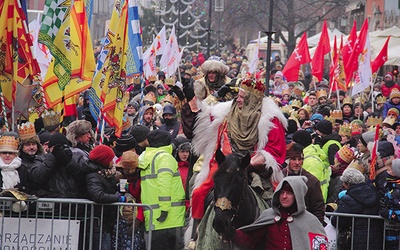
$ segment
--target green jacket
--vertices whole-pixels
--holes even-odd
[[[303,149],[304,160],[303,163],[303,168],[316,177],[320,181],[322,194],[325,202],[326,202],[331,172],[329,165],[327,166],[324,161],[326,160],[327,156],[323,150],[321,149],[319,145],[311,144]]]
[[[172,145],[155,148],[151,147],[147,147],[145,151],[139,156],[139,167],[141,170],[141,200],[143,204],[146,204],[151,206],[153,210],[153,217],[151,222],[155,226],[151,229],[156,230],[179,227],[183,226],[185,213],[185,194],[178,168],[177,162],[172,155]],[[150,227],[150,212],[148,209],[144,209],[146,231],[148,231]],[[159,218],[162,210],[168,212],[168,216],[164,222],[159,222],[155,219]]]

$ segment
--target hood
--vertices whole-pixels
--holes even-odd
[[[172,155],[173,148],[172,144],[170,145],[165,146],[154,148],[156,147],[146,147],[145,151],[139,156],[139,166],[137,166],[141,169],[145,169],[150,166],[155,154],[161,151],[164,151]]]
[[[326,137],[323,137],[321,141],[323,143],[320,145],[323,145],[330,140],[335,140],[339,142],[341,142],[341,137],[338,133],[334,132],[330,134],[325,136]]]
[[[308,189],[306,184],[307,180],[308,179],[304,176],[287,176],[280,182],[273,195],[272,202],[272,208],[276,213],[280,214],[279,209],[279,199],[280,191],[284,183],[286,182],[290,185],[293,190],[295,197],[295,202],[297,206],[297,211],[292,215],[296,215],[304,212],[306,208],[305,204],[304,197]]]

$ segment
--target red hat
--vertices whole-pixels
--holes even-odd
[[[115,156],[114,151],[109,147],[105,145],[98,145],[90,152],[89,157],[92,161],[99,164],[104,167],[108,167],[108,166]]]
[[[386,77],[390,77],[391,81],[393,78],[393,73],[391,72],[387,72],[385,76]]]

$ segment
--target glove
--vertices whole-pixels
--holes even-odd
[[[194,91],[190,86],[186,85],[185,87],[184,85],[183,91],[185,95],[188,102],[192,100],[194,97],[195,96]]]
[[[177,86],[172,86],[170,90],[172,92],[176,94],[181,101],[185,99],[185,96],[181,89]]]
[[[160,218],[159,216],[156,220],[159,222],[164,222],[166,219],[168,215],[168,212],[166,211],[161,211],[161,213]]]
[[[231,91],[231,86],[233,85],[229,84],[226,84],[224,85],[216,92],[219,98],[220,97],[222,98],[225,97],[227,93]]]

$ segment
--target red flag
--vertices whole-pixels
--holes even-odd
[[[371,63],[372,73],[376,72],[380,67],[384,65],[384,64],[388,59],[388,43],[390,39],[391,36],[389,36],[386,41],[380,52],[373,62]]]
[[[353,50],[354,44],[357,38],[357,34],[356,21],[354,20],[352,29],[351,30],[346,42],[343,47],[342,54],[343,61],[344,65],[347,65],[350,57]],[[349,69],[345,67],[345,71],[346,75],[350,75]]]
[[[299,69],[301,64],[304,64],[310,62],[311,60],[309,52],[307,40],[306,33],[304,33],[299,43],[291,55],[284,68],[282,72],[285,77],[286,77],[287,81],[298,81],[298,75]]]
[[[358,58],[365,46],[366,38],[368,34],[368,19],[365,19],[365,20],[361,29],[359,35],[353,45],[353,49],[351,54],[347,62],[347,64],[345,64],[346,74],[346,81],[348,85],[351,80],[352,80],[354,72],[358,69]]]
[[[314,55],[312,59],[312,74],[321,82],[324,70],[324,55],[330,52],[330,42],[327,28],[326,21],[324,21],[320,38]]]

